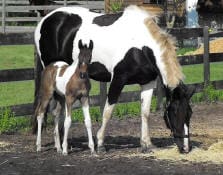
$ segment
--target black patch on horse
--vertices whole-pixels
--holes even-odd
[[[134,48],[129,49],[127,53],[125,55],[123,60],[118,63],[114,69],[114,73],[113,77],[108,94],[108,100],[109,104],[112,104],[117,103],[118,98],[124,86],[124,85],[133,84],[138,84],[143,85],[155,80],[160,73],[158,68],[156,64],[155,57],[152,50],[148,47],[144,47],[140,49],[134,47]]]
[[[107,26],[111,25],[116,21],[122,16],[123,12],[119,12],[121,13],[110,14],[102,15],[94,18],[92,23],[95,24],[99,25],[100,26]]]
[[[159,72],[159,70],[156,65],[155,57],[152,50],[151,49],[147,47],[143,47],[141,50],[137,48],[131,48],[126,54],[123,60],[117,64],[117,65],[114,70],[114,76],[117,75],[121,75],[126,77],[126,84],[136,84],[136,83],[141,85],[146,84],[153,80],[155,80]]]
[[[78,15],[66,13],[67,12],[56,12],[47,18],[46,18],[42,25],[40,32],[41,33],[40,44],[41,57],[45,65],[46,66],[50,64],[51,62],[60,61],[64,61],[70,64],[73,62],[72,56],[73,44],[74,37],[76,36],[76,33],[80,27],[82,20]]]
[[[111,79],[111,73],[109,72],[108,71],[104,65],[98,62],[93,62],[93,63],[89,65],[88,70],[88,74],[89,72],[90,78],[91,78],[97,81],[105,82],[109,82]]]

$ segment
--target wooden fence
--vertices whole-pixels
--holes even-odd
[[[203,37],[204,43],[204,54],[199,55],[181,56],[178,57],[179,61],[182,66],[187,65],[200,64],[204,64],[204,82],[200,83],[193,84],[196,88],[196,92],[202,92],[205,86],[209,85],[210,83],[217,89],[223,89],[223,80],[217,81],[210,81],[210,62],[219,62],[223,61],[223,53],[213,53],[209,54],[209,37],[223,37],[223,32],[214,33],[209,35],[208,26],[203,28],[196,28],[188,29],[190,28],[176,29],[171,29],[169,32],[178,39],[185,39],[192,38]],[[2,70],[0,72],[0,83],[5,82],[17,81],[32,80],[34,79],[34,71],[33,67],[28,69],[24,69]],[[25,44],[33,44],[33,33],[21,33],[17,34],[0,34],[0,45]],[[106,98],[107,88],[106,83],[100,83],[100,94],[90,97],[90,106],[99,106],[102,110]],[[21,116],[28,115],[32,114],[32,104],[21,104],[23,105],[8,106],[16,116]],[[124,103],[136,101],[140,100],[140,91],[132,91],[130,92],[123,92],[120,97],[119,100],[120,103]],[[80,104],[76,102],[72,108],[79,108]],[[156,89],[158,95],[162,93],[159,93],[160,89]],[[158,99],[162,99],[159,95]],[[187,86],[192,86],[191,84]],[[161,103],[161,100],[158,101]]]
[[[68,0],[54,1],[57,3],[53,5],[35,6],[31,6],[28,4],[29,0],[2,0],[0,8],[1,25],[0,32],[3,33],[11,33],[15,32],[17,33],[19,32],[24,33],[24,31],[31,32],[33,32],[37,23],[41,18],[39,12],[38,14],[38,10],[44,10],[51,11],[57,8],[64,6],[72,6],[76,5],[98,11],[103,11],[104,9],[104,1],[100,1],[86,0],[82,1],[78,0],[77,1],[73,0]]]

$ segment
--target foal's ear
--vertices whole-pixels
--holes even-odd
[[[193,86],[188,88],[186,94],[187,92],[187,98],[190,99],[192,97],[196,90],[196,88],[197,87]]]
[[[94,41],[90,40],[89,49],[92,50],[93,48],[93,42]]]
[[[79,50],[80,49],[84,48],[83,47],[83,44],[81,38],[78,43]]]

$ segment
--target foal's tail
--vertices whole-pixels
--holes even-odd
[[[35,111],[37,108],[39,104],[38,103],[39,99],[40,87],[41,79],[41,75],[43,70],[43,66],[41,62],[40,57],[35,48],[35,56],[34,60],[35,64],[34,71],[34,78],[35,88],[34,95],[33,112],[32,119],[31,121],[33,133],[34,135],[37,131],[37,118],[36,111]]]

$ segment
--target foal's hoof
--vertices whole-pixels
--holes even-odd
[[[62,154],[62,149],[57,149],[57,153],[60,154]]]
[[[91,151],[91,156],[93,157],[97,157],[98,156],[96,152],[97,151]]]
[[[41,147],[37,147],[37,151],[36,149],[37,153],[39,153],[41,152]]]
[[[64,156],[67,156],[68,154],[68,152],[62,152],[63,157]]]
[[[154,153],[154,150],[157,148],[155,146],[151,145],[149,146],[142,146],[141,149],[141,153]]]
[[[97,153],[101,154],[102,153],[106,153],[106,150],[104,146],[98,146],[97,149]]]

